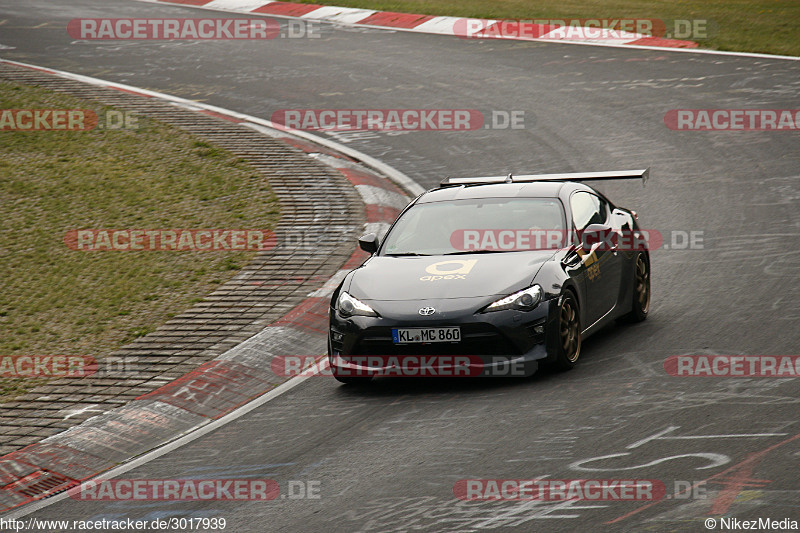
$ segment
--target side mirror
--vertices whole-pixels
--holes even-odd
[[[591,224],[582,231],[580,235],[581,245],[583,249],[588,251],[596,244],[605,242],[612,230],[612,228],[605,224],[598,224]]]
[[[379,244],[378,236],[374,233],[369,233],[364,235],[358,239],[359,247],[363,250],[369,253],[374,253],[378,250]]]

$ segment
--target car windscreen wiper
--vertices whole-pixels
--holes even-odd
[[[517,251],[521,250],[487,250],[483,250],[461,251],[446,253],[440,255],[460,255],[475,254],[498,253],[503,253]]]
[[[424,254],[413,252],[404,252],[400,253],[388,253],[383,255],[393,257],[416,256],[428,256],[431,254]]]

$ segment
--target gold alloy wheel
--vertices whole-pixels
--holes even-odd
[[[580,354],[581,343],[578,314],[576,307],[572,298],[568,297],[562,302],[560,312],[560,331],[561,347],[566,358],[570,363],[574,363],[578,358]]]
[[[643,313],[647,313],[649,309],[650,297],[650,278],[647,263],[642,253],[637,257],[635,280],[636,294],[640,308]]]

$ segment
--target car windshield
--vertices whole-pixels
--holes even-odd
[[[563,248],[565,240],[564,211],[561,202],[555,198],[479,198],[417,204],[404,213],[386,237],[381,254],[393,256],[434,255],[522,251],[527,250]]]

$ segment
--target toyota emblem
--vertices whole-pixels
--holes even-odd
[[[419,314],[423,316],[428,316],[432,315],[436,312],[435,308],[431,307],[424,307],[418,310]]]

